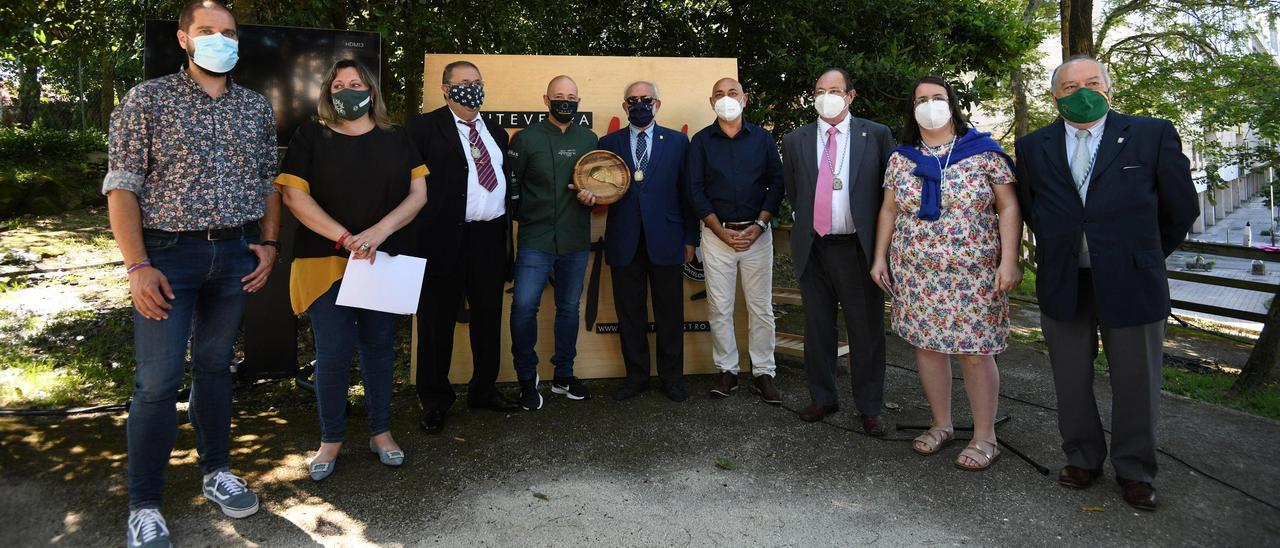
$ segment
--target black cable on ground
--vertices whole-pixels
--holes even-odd
[[[1209,473],[1164,449],[1157,447],[1156,452],[1186,467],[1196,473],[1238,493],[1273,510],[1280,511],[1280,506],[1256,496],[1233,484]],[[1057,408],[1001,393],[998,397],[1047,411],[1057,412]],[[916,370],[895,364],[889,363],[888,366],[903,370],[915,372]],[[1106,434],[1111,435],[1111,431],[1106,428],[1102,428]],[[953,380],[962,380],[962,378],[952,376]],[[1048,470],[1042,472],[1047,474]],[[1034,462],[1028,459],[1023,460]]]

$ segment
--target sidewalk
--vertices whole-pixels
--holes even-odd
[[[1252,246],[1270,245],[1273,237],[1261,235],[1263,231],[1272,229],[1269,211],[1262,196],[1250,199],[1202,233],[1189,235],[1188,240],[1211,243],[1229,243],[1235,245],[1244,245],[1246,241],[1246,222],[1252,237]],[[1169,280],[1172,299],[1208,304],[1261,313],[1266,313],[1268,301],[1274,296],[1270,293],[1220,287],[1178,280]],[[1205,255],[1206,260],[1212,260],[1216,263],[1209,275],[1268,283],[1280,283],[1280,262],[1267,262],[1265,275],[1251,274],[1251,260]],[[1190,311],[1175,309],[1175,313],[1231,325],[1237,328],[1256,332],[1261,330],[1261,323]],[[1177,250],[1166,262],[1168,270],[1183,270],[1187,261],[1195,260],[1195,254]],[[1276,237],[1280,243],[1280,233]]]
[[[1123,504],[1110,467],[1101,483],[1081,492],[1060,488],[1054,479],[1063,461],[1053,410],[1055,398],[1045,355],[1015,342],[1001,358],[1002,412],[1012,418],[998,431],[1002,439],[1051,471],[1046,476],[1008,450],[990,472],[969,474],[952,467],[960,443],[929,459],[912,454],[907,441],[917,432],[892,432],[895,441],[880,441],[844,430],[858,423],[844,373],[842,410],[823,424],[805,424],[787,409],[766,405],[744,388],[725,401],[706,398],[712,377],[689,377],[691,400],[674,405],[655,390],[621,404],[608,398],[617,381],[588,382],[596,397],[579,403],[552,396],[544,411],[506,415],[455,408],[443,436],[418,433],[416,404],[409,394],[394,399],[392,430],[409,455],[404,468],[386,469],[364,447],[363,417],[356,415],[336,474],[321,484],[309,481],[303,468],[318,440],[314,406],[278,409],[254,407],[252,393],[239,392],[233,446],[234,464],[263,498],[262,511],[244,520],[227,519],[200,497],[191,428],[184,424],[169,472],[164,511],[178,545],[437,545],[446,546],[679,545],[904,546],[955,544],[994,546],[1262,546],[1280,540],[1280,511],[1242,495],[1237,488],[1280,506],[1280,423],[1172,396],[1163,397],[1160,439],[1159,511],[1142,514]],[[0,418],[0,521],[9,544],[119,545],[123,541],[125,516],[123,416],[98,415],[61,420]],[[928,411],[907,344],[891,337],[887,386],[890,424],[928,424]],[[787,408],[797,409],[808,403],[803,372],[792,362],[778,370]],[[968,410],[961,381],[953,384],[956,423],[967,423]],[[1111,398],[1105,374],[1095,380],[1101,409],[1109,410]]]

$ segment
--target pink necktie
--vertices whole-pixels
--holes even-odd
[[[837,128],[833,126],[827,130],[827,139],[821,163],[819,167],[819,173],[815,190],[814,212],[813,216],[815,232],[821,237],[830,233],[832,217],[832,198],[835,176],[833,172]]]

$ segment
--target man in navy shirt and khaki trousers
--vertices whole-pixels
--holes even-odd
[[[733,319],[738,276],[741,272],[744,298],[749,314],[749,347],[754,389],[767,403],[781,404],[781,396],[775,385],[775,321],[772,308],[773,243],[768,221],[777,213],[784,192],[782,166],[775,140],[767,130],[743,120],[742,111],[748,99],[740,83],[731,78],[722,78],[713,87],[710,103],[718,119],[694,135],[691,141],[688,159],[690,202],[704,225],[702,229],[703,258],[713,346],[713,360],[720,374],[710,392],[712,397],[725,398],[738,388],[739,356]]]

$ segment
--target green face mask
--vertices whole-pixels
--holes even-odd
[[[1063,118],[1069,121],[1079,123],[1088,123],[1102,118],[1108,111],[1110,107],[1106,96],[1088,87],[1083,87],[1064,97],[1057,99],[1058,111]]]
[[[365,116],[368,112],[372,104],[371,95],[369,91],[364,91],[352,89],[344,89],[332,94],[332,101],[334,109],[339,116],[345,119],[353,121]]]

